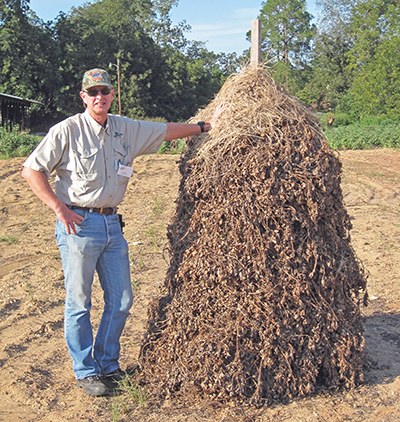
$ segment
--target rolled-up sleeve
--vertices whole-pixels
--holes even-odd
[[[25,166],[37,171],[43,172],[48,177],[59,164],[62,159],[63,153],[65,146],[63,131],[54,134],[54,129],[50,129],[49,133],[47,134],[32,153],[23,164]]]

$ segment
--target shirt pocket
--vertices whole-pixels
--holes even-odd
[[[98,148],[93,148],[89,149],[82,149],[84,150],[74,149],[72,150],[75,158],[74,162],[75,164],[75,171],[78,173],[88,173],[92,172],[96,170],[96,162],[98,158],[98,154],[99,150]]]
[[[119,166],[120,164],[125,165],[130,165],[126,161],[128,153],[127,148],[122,144],[120,145],[115,145],[113,148],[113,155],[115,162],[115,168],[117,173],[118,173]],[[117,174],[116,180],[116,185],[123,185],[128,183],[129,179],[128,177],[122,176]]]
[[[76,189],[80,190],[84,190],[96,188],[100,188],[102,185],[102,173],[95,171],[88,173],[72,173],[71,179]]]
[[[73,149],[73,153],[75,158],[74,161],[73,175],[72,178],[74,182],[78,184],[82,188],[97,188],[101,186],[102,178],[101,170],[99,167],[99,148],[92,148],[90,149],[85,149],[81,150],[77,149]]]

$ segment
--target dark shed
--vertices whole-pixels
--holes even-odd
[[[8,130],[12,130],[14,125],[19,125],[21,130],[30,130],[30,118],[29,111],[31,104],[35,103],[38,104],[42,104],[36,101],[29,100],[14,96],[2,93],[0,93],[1,119],[1,125]]]

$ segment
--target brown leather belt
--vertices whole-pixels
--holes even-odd
[[[75,209],[82,210],[88,212],[93,212],[98,213],[102,215],[109,215],[116,214],[117,212],[117,208],[115,207],[101,207],[97,208],[93,207],[87,207],[71,206],[71,209]]]

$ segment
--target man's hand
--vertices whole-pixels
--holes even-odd
[[[74,235],[76,235],[76,229],[75,224],[79,224],[83,221],[84,217],[83,217],[68,208],[68,207],[64,206],[66,207],[58,211],[55,211],[57,219],[64,224],[64,225],[69,236],[71,234],[71,230]]]
[[[22,176],[28,183],[33,192],[47,205],[55,212],[57,217],[65,226],[68,234],[72,233],[76,235],[75,223],[77,224],[82,223],[83,217],[77,214],[68,208],[55,194],[52,190],[45,174],[27,167],[23,167]]]
[[[167,131],[165,136],[164,141],[169,141],[171,140],[185,138],[194,135],[198,134],[201,130],[199,124],[189,124],[171,123],[167,123]],[[209,122],[205,122],[205,131],[209,131],[211,129],[215,126],[218,119],[222,112],[230,106],[221,103],[216,109],[212,117]]]
[[[229,108],[229,105],[221,103],[216,109],[214,113],[209,122],[211,126],[211,128],[214,128],[215,125],[218,120],[220,115],[228,108]]]

